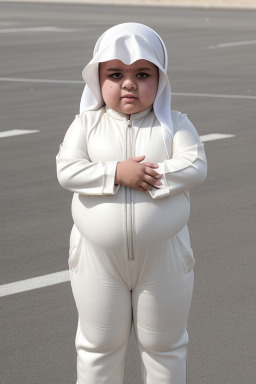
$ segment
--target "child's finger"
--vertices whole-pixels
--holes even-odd
[[[150,191],[143,189],[145,188],[139,187],[137,188],[136,189],[144,193],[148,193]]]
[[[143,166],[144,165],[147,167],[153,168],[157,168],[160,166],[156,163],[146,162],[143,162]]]
[[[144,179],[143,181],[147,183],[151,186],[161,186],[162,184],[162,182],[158,179],[155,177],[153,177],[149,175],[145,174]]]
[[[163,176],[156,171],[150,167],[146,167],[145,170],[145,172],[146,174],[155,178],[160,178]]]
[[[145,192],[151,191],[153,188],[154,187],[145,181],[143,181],[140,186],[144,191],[145,189]]]
[[[145,158],[147,156],[143,155],[138,156],[134,157],[133,156],[132,160],[138,162],[142,162]]]

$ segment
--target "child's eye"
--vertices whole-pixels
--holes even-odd
[[[116,79],[120,79],[122,76],[122,74],[117,72],[118,73],[114,73],[109,76],[111,78]]]
[[[149,75],[149,74],[142,72],[140,73],[138,73],[137,76],[139,79],[144,79],[150,76]]]

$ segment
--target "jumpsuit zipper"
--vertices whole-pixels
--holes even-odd
[[[132,189],[128,187],[125,188],[126,210],[126,219],[127,241],[127,247],[128,257],[129,261],[134,259],[133,240],[133,212],[132,193]],[[128,122],[126,132],[126,158],[129,158],[133,156],[132,145],[132,123],[129,119]]]

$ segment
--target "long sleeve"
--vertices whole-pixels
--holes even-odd
[[[117,161],[105,161],[91,162],[88,155],[87,148],[87,140],[85,128],[83,126],[80,116],[77,116],[69,128],[61,145],[59,152],[56,158],[57,172],[57,177],[60,184],[63,188],[73,192],[85,195],[112,195],[116,193],[119,187],[114,185]]]
[[[189,120],[186,115],[181,115],[178,120],[174,128],[173,147],[173,153],[172,158],[165,161],[159,164],[158,172],[164,176],[161,179],[163,185],[159,188],[155,188],[150,192],[151,198],[156,199],[173,195],[187,190],[203,182],[207,173],[207,162],[203,144],[202,144],[198,135],[193,125]]]

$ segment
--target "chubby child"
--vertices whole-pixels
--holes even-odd
[[[95,46],[93,58],[85,68],[82,74],[86,84],[81,100],[80,113],[69,127],[57,157],[57,173],[60,184],[66,189],[74,193],[72,203],[73,228],[71,233],[69,263],[71,283],[79,317],[76,341],[77,357],[77,384],[122,384],[123,378],[125,353],[131,329],[133,323],[141,360],[143,384],[185,384],[187,379],[187,321],[192,295],[194,275],[194,259],[187,226],[190,210],[189,189],[203,182],[207,168],[204,147],[194,127],[185,114],[171,110],[171,89],[167,74],[168,57],[164,42],[157,33],[147,26],[136,23],[125,23],[110,28],[100,37]]]

